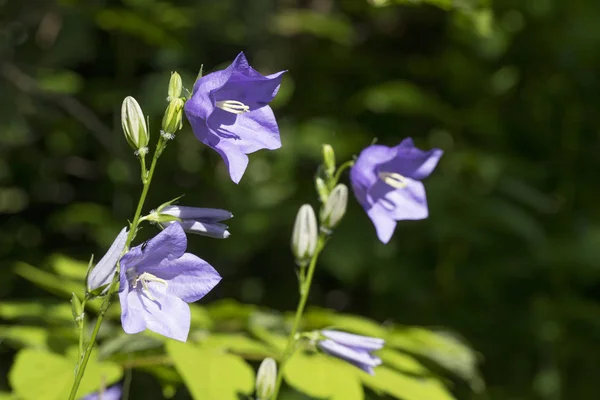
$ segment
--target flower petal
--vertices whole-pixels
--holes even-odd
[[[253,70],[258,76],[254,74],[250,76],[240,73],[233,73],[227,83],[220,88],[214,91],[214,97],[215,101],[237,100],[243,103],[249,107],[251,111],[258,109],[270,103],[276,95],[279,89],[283,74],[287,71],[282,71],[267,77],[261,75],[257,72]]]
[[[87,395],[79,400],[120,400],[122,393],[122,384],[118,384],[107,388],[101,392],[97,392]]]
[[[247,167],[249,161],[248,156],[233,144],[223,141],[214,149],[221,155],[221,156],[225,162],[233,182],[238,184],[242,177]]]
[[[338,343],[351,347],[370,351],[377,350],[382,348],[385,342],[383,339],[353,334],[332,330],[322,330],[321,333],[329,339],[331,339]]]
[[[342,359],[371,374],[375,373],[372,368],[381,364],[381,360],[377,357],[373,356],[366,351],[356,349],[340,344],[328,339],[328,340],[319,341],[318,346],[325,352],[329,354]]]
[[[392,159],[396,156],[396,151],[392,148],[382,145],[373,145],[364,149],[360,154],[355,163],[352,167],[350,173],[350,178],[353,190],[359,202],[367,210],[372,205],[367,198],[367,193],[371,186],[375,184],[378,180],[377,169],[379,164],[386,162]]]
[[[103,286],[111,283],[116,270],[116,265],[125,246],[128,234],[127,228],[123,228],[117,236],[107,252],[90,272],[87,279],[87,290],[90,292]],[[103,292],[104,293],[109,289],[106,287]]]
[[[397,223],[380,204],[376,203],[367,211],[368,216],[372,221],[375,227],[379,240],[384,244],[388,243],[392,236],[394,232]]]
[[[144,271],[156,276],[167,281],[168,285],[166,293],[170,296],[175,296],[186,302],[195,302],[203,297],[219,283],[221,277],[215,269],[205,261],[194,255],[186,252],[181,258],[156,267],[146,268]]]
[[[430,175],[437,165],[439,160],[443,154],[443,151],[439,149],[432,149],[428,151],[423,151],[414,146],[414,141],[410,138],[406,138],[397,146],[393,149],[398,153],[394,159],[382,164],[379,168],[380,171],[395,172],[407,177],[418,180],[422,180]]]
[[[385,209],[389,217],[395,220],[418,220],[428,218],[428,210],[425,190],[424,186],[421,182],[407,178],[405,187],[398,189],[393,188],[379,180],[371,189],[368,194],[371,199]]]
[[[175,223],[168,226],[168,227],[144,244],[132,248],[121,260],[121,266],[123,271],[135,267],[138,274],[144,272],[145,266],[157,266],[165,261],[177,259],[185,252],[187,245],[187,238],[182,228],[179,223]]]
[[[183,219],[201,219],[205,221],[220,221],[229,219],[233,217],[233,214],[227,210],[211,208],[205,208],[182,206],[174,205],[170,205],[161,210],[161,213],[177,217]]]
[[[167,288],[163,284],[156,282],[148,282],[149,291],[154,300],[151,300],[143,290],[138,287],[127,294],[128,320],[124,320],[123,313],[122,318],[123,327],[126,333],[137,333],[141,331],[142,324],[139,320],[143,320],[143,326],[161,335],[181,341],[186,341],[189,333],[191,318],[190,310],[188,304],[179,298],[167,293]],[[137,314],[135,317],[131,314]]]

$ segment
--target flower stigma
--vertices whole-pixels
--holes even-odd
[[[377,175],[383,180],[383,182],[392,187],[396,189],[401,189],[406,187],[408,183],[407,178],[400,174],[391,172],[381,172]]]
[[[136,277],[133,283],[133,288],[137,287],[138,282],[140,282],[142,286],[142,290],[151,301],[155,301],[155,298],[151,294],[148,285],[149,282],[156,282],[162,284],[164,284],[167,289],[168,287],[168,282],[165,280],[157,277],[147,272],[145,272]]]
[[[227,100],[223,101],[217,101],[215,105],[225,111],[235,114],[242,114],[250,111],[249,106],[239,101],[233,100]]]

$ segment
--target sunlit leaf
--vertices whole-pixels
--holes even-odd
[[[380,366],[375,369],[375,376],[364,373],[360,375],[363,382],[368,386],[377,391],[381,391],[390,395],[398,399],[407,400],[451,400],[455,398],[450,393],[437,379],[422,377],[417,377],[403,374],[383,366]]]

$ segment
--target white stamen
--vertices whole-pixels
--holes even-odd
[[[249,108],[250,107],[239,101],[233,100],[226,100],[224,101],[217,101],[216,106],[228,112],[235,114],[242,114],[249,111]]]
[[[162,284],[164,284],[167,289],[168,287],[168,282],[163,279],[157,277],[147,272],[144,272],[135,279],[133,283],[133,288],[137,288],[137,283],[140,282],[142,286],[142,290],[144,291],[146,295],[151,301],[155,301],[155,298],[151,294],[149,290],[148,283],[151,282],[156,282]]]
[[[383,182],[392,187],[397,189],[401,189],[407,186],[408,182],[407,178],[400,174],[391,172],[381,172],[377,175],[383,180]]]

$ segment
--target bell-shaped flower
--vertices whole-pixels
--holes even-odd
[[[186,232],[196,234],[218,238],[227,238],[231,235],[228,230],[228,226],[219,222],[232,218],[233,214],[231,212],[221,209],[192,207],[172,205],[169,205],[160,210],[160,214],[164,214],[181,219],[180,224]],[[164,228],[175,223],[174,221],[159,222]]]
[[[381,359],[371,354],[371,352],[382,348],[385,343],[383,339],[364,336],[332,330],[323,330],[320,332],[324,339],[318,342],[318,347],[326,353],[346,361],[354,365],[368,373],[374,376],[374,368],[382,363]]]
[[[392,147],[381,145],[372,145],[363,150],[350,171],[350,177],[353,190],[359,202],[365,210],[375,226],[379,240],[386,244],[390,239],[396,227],[396,221],[403,220],[416,220],[428,218],[428,210],[425,189],[421,181],[432,173],[443,153],[441,149],[434,149],[427,151],[423,151],[415,147],[411,138],[406,138],[399,145]]]
[[[88,292],[92,293],[96,291],[101,292],[103,295],[108,289],[108,285],[112,282],[116,269],[116,265],[125,247],[128,234],[127,228],[123,228],[117,236],[107,252],[90,272],[88,275],[86,284]],[[101,288],[103,290],[96,290]]]
[[[122,395],[122,385],[118,384],[102,390],[98,392],[93,393],[86,396],[79,400],[120,400]]]
[[[246,169],[249,154],[262,149],[276,149],[281,147],[278,125],[272,110],[268,105],[278,92],[284,70],[265,77],[251,67],[243,53],[240,53],[229,67],[206,75],[196,81],[191,98],[185,104],[184,110],[195,135],[199,140],[219,153],[226,163],[232,180],[238,184]]]
[[[141,332],[147,328],[162,335],[181,341],[186,341],[190,327],[190,310],[187,303],[195,302],[203,297],[218,284],[221,278],[214,268],[205,261],[192,254],[185,252],[187,245],[186,236],[180,224],[176,223],[169,226],[153,238],[141,245],[133,248],[121,258],[120,285],[119,294],[122,312],[121,319],[124,331],[131,334]]]

